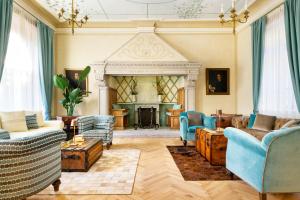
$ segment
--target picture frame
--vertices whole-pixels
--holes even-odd
[[[230,95],[230,69],[228,68],[206,68],[206,95]]]
[[[77,69],[69,68],[65,68],[65,75],[67,79],[68,79],[70,84],[74,86],[72,87],[77,87],[76,80],[76,78],[79,78],[79,74],[84,70],[82,69]],[[89,93],[88,86],[88,78],[87,76],[86,80],[81,83],[79,87],[83,92],[83,96],[86,97],[87,97]]]

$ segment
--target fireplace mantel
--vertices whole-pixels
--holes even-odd
[[[94,71],[96,80],[99,87],[99,104],[100,114],[108,114],[109,108],[108,101],[109,103],[109,97],[108,93],[109,89],[108,82],[108,76],[158,76],[179,75],[184,76],[185,98],[186,105],[184,105],[186,110],[195,110],[195,83],[198,78],[199,72],[202,64],[194,62],[189,62],[187,58],[181,54],[153,32],[142,32],[137,34],[118,49],[106,59],[104,61],[96,62],[91,65]],[[140,29],[143,30],[153,30],[151,29]]]

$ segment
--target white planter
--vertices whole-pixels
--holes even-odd
[[[158,102],[162,102],[162,95],[158,95]]]
[[[132,102],[137,102],[137,95],[131,95]]]

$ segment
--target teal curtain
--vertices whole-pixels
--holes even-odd
[[[52,78],[54,73],[53,70],[54,61],[53,44],[54,31],[46,25],[43,23],[39,21],[38,24],[39,35],[39,39],[40,49],[39,47],[40,56],[39,61],[40,59],[40,77],[41,87],[42,99],[44,107],[45,113],[45,119],[47,120],[51,119],[51,113],[53,86]]]
[[[297,105],[298,110],[300,113],[300,1],[298,0],[286,0],[285,5],[285,25],[286,35],[287,45],[289,64],[292,80],[293,87]]]
[[[265,34],[266,22],[266,18],[267,17],[263,16],[252,24],[251,26],[252,40],[252,61],[253,75],[252,79],[253,83],[253,112],[256,113],[258,112],[258,107],[260,91],[261,79],[262,73],[262,69],[264,53],[264,42]]]
[[[0,0],[0,83],[1,81],[2,75],[4,67],[5,57],[6,55],[9,38],[11,25],[13,8],[13,0]]]

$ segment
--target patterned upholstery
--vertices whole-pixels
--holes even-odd
[[[66,137],[65,133],[61,130],[54,130],[30,136],[17,139],[0,140],[0,200],[17,199],[23,199],[37,193],[50,185],[60,178],[61,174],[61,155],[60,144]]]
[[[25,116],[26,124],[28,129],[35,129],[39,128],[37,121],[37,115],[35,114],[31,114],[33,115],[27,115]]]
[[[0,129],[0,140],[3,139],[10,139],[10,135],[9,135],[8,131],[4,130],[5,129]]]
[[[99,138],[103,139],[104,144],[108,145],[108,148],[111,143],[112,143],[113,135],[113,129],[115,121],[115,120],[114,116],[108,115],[100,115],[96,116],[87,116],[79,117],[77,121],[79,133],[80,134],[87,138]]]

